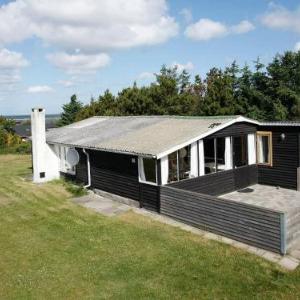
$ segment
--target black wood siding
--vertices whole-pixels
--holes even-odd
[[[273,167],[263,166],[259,165],[258,168],[258,180],[260,184],[279,186],[286,188],[295,189],[297,188],[297,168],[299,165],[299,136],[300,130],[296,127],[280,127],[274,126],[270,127],[261,127],[257,130],[266,131],[272,131],[273,155]],[[286,137],[284,141],[281,141],[280,137],[281,133],[284,133]]]
[[[160,203],[160,187],[158,186],[140,183],[140,206],[148,210],[159,212]]]
[[[263,208],[253,206],[246,204],[188,191],[172,188],[167,186],[163,186],[160,191],[161,197],[161,213],[193,226],[209,231],[226,236],[233,239],[255,246],[279,253],[285,253],[285,240],[282,240],[283,236],[281,231],[283,227],[281,222],[284,222],[283,214]]]
[[[92,187],[124,197],[130,198],[134,200],[139,200],[139,193],[138,170],[138,162],[136,156],[127,155],[112,153],[100,151],[89,151],[90,156],[91,178],[91,183]]]
[[[190,179],[183,180],[178,182],[169,184],[169,186],[176,188],[187,190],[214,196],[223,194],[247,187],[248,186],[257,183],[257,165],[252,165],[250,166],[246,166],[231,170],[224,171],[216,173],[206,175]]]
[[[256,128],[257,126],[250,123],[242,122],[238,123],[236,123],[225,128],[207,137],[208,138],[222,137],[231,136],[238,136],[256,132]]]
[[[119,154],[100,151],[86,150],[89,154],[90,158],[91,180],[91,187],[124,197],[132,199],[140,202],[140,206],[152,211],[159,212],[159,186],[157,186],[140,183],[138,179],[138,159],[136,156]],[[76,168],[76,180],[79,182],[87,183],[87,171],[86,156],[81,149],[77,149],[80,155],[80,161]]]

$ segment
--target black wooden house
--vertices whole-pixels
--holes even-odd
[[[58,157],[59,171],[62,175],[70,177],[90,188],[101,190],[137,201],[140,207],[163,214],[200,228],[215,232],[246,243],[277,252],[286,253],[291,239],[289,225],[284,212],[223,199],[218,196],[257,184],[271,185],[297,190],[297,171],[299,164],[300,122],[275,122],[263,123],[240,116],[194,117],[166,116],[136,116],[132,117],[94,117],[60,128],[53,129],[46,133],[46,143]],[[69,148],[77,150],[80,159],[76,166],[71,166],[66,158]]]

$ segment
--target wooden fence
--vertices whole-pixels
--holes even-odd
[[[285,254],[286,250],[285,217],[284,213],[272,210],[234,201],[180,189],[168,186],[163,186],[160,190],[160,212],[165,215],[201,229],[213,232],[260,248],[279,253]]]

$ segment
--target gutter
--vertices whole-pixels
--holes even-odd
[[[84,186],[84,188],[89,188],[91,185],[91,180],[90,165],[90,159],[88,151],[87,153],[86,150],[87,149],[83,148],[83,153],[86,155],[87,159],[87,169],[88,181],[87,185]]]

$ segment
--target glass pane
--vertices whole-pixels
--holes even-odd
[[[145,180],[149,182],[152,182],[156,183],[156,161],[157,160],[153,159],[144,158],[143,161],[145,177]]]
[[[258,162],[261,163],[269,163],[269,137],[267,136],[262,136],[260,135],[257,137],[258,141]]]
[[[234,166],[237,167],[243,166],[248,164],[247,142],[247,136],[245,135],[243,136],[241,136],[233,137],[233,148],[234,162]]]
[[[169,175],[168,182],[178,181],[177,170],[177,151],[168,155],[169,167]]]
[[[179,165],[179,178],[180,180],[184,179],[189,178],[190,172],[190,146],[188,146],[183,148],[178,151]]]
[[[205,174],[207,174],[215,172],[215,164],[214,145],[214,139],[204,139],[203,141],[204,145],[204,149],[205,165]]]
[[[217,138],[216,143],[217,141],[217,172],[225,170],[225,138]]]

